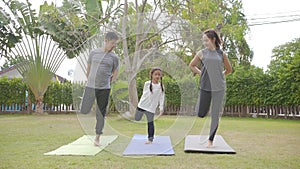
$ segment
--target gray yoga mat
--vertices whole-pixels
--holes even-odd
[[[186,152],[190,152],[209,153],[223,153],[234,154],[236,153],[235,150],[228,145],[221,135],[216,135],[214,139],[213,146],[214,147],[208,148],[207,147],[208,136],[206,135],[187,135],[185,139],[184,151]]]

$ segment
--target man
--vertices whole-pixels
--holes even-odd
[[[90,112],[96,98],[97,105],[96,110],[96,137],[94,143],[95,146],[100,146],[100,136],[102,132],[104,125],[104,119],[105,117],[110,94],[111,82],[116,79],[118,73],[119,65],[119,57],[113,52],[112,52],[115,47],[119,39],[115,32],[108,32],[105,36],[105,42],[103,47],[91,51],[88,59],[87,70],[87,75],[88,79],[85,90],[83,96],[80,112],[86,114]]]

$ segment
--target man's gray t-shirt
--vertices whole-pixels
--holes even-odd
[[[208,91],[218,91],[225,90],[226,86],[225,76],[223,72],[224,70],[224,66],[223,51],[219,49],[215,50],[210,50],[206,48],[202,50],[201,49],[202,55],[201,53],[202,58],[200,58],[201,60],[201,67],[202,65],[201,72],[202,72],[200,80],[200,89]]]
[[[88,60],[88,64],[90,64],[91,65],[87,83],[86,86],[91,88],[100,89],[110,89],[110,81],[113,71],[119,69],[119,58],[115,53],[111,52],[104,52],[101,48],[97,48],[97,49],[91,51]]]

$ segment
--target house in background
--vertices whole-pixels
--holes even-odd
[[[11,66],[11,67],[4,69],[0,71],[0,78],[5,76],[9,79],[16,78],[23,78],[21,74],[18,71],[16,66]],[[16,105],[14,104],[5,106],[5,108],[3,104],[0,104],[0,106],[2,106],[1,110],[5,109],[5,111],[20,111],[22,109],[20,105]],[[51,81],[60,81],[58,82],[63,83],[67,81],[67,79],[55,74],[54,75]],[[26,105],[28,104],[27,100],[28,94],[27,92],[26,94]]]
[[[11,66],[11,67],[4,69],[0,71],[0,78],[5,76],[9,79],[14,78],[23,78],[21,74],[18,71],[16,66]],[[57,81],[57,80],[61,82],[62,83],[66,82],[67,79],[60,76],[56,74],[55,73],[52,79],[52,81]]]

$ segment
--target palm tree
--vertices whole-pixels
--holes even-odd
[[[42,104],[43,106],[43,96],[46,91],[53,76],[61,64],[65,57],[66,52],[59,47],[59,44],[54,41],[51,35],[42,28],[36,13],[34,9],[31,9],[31,3],[27,0],[26,3],[13,0],[6,1],[2,0],[4,7],[0,11],[0,19],[1,17],[0,26],[0,34],[4,35],[0,39],[1,42],[0,53],[4,57],[17,60],[17,69],[24,79],[24,80],[29,88],[34,94],[36,103],[36,113],[40,114],[43,113]]]

